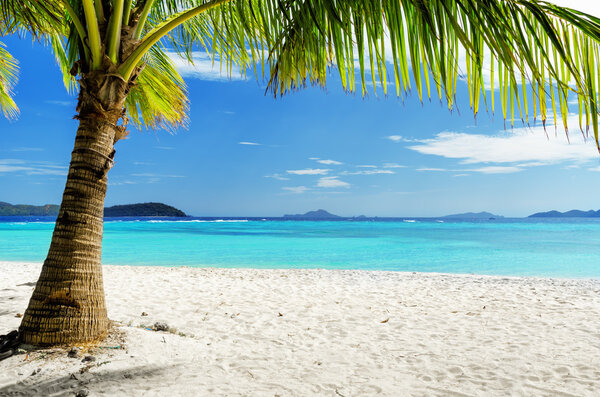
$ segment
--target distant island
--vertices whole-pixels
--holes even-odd
[[[0,202],[0,216],[56,216],[58,213],[59,207],[58,205],[48,204],[40,206],[17,204],[19,205],[14,205],[4,202]]]
[[[478,212],[480,213],[466,212],[468,213],[455,214],[444,216],[441,218],[452,219],[491,219],[504,218],[504,217],[500,215],[496,215],[488,212]]]
[[[572,210],[565,212],[560,212],[555,210],[551,210],[553,211],[534,213],[536,214],[529,215],[529,218],[575,218],[573,217],[582,218],[593,218],[600,217],[600,210],[596,211],[592,210],[586,211],[576,210]]]
[[[104,208],[104,217],[184,217],[188,215],[174,207],[162,203],[150,202],[144,203],[120,205]],[[57,216],[59,209],[58,205],[47,204],[42,206],[24,205],[14,205],[4,202],[0,202],[0,216]]]
[[[148,203],[143,203],[123,205],[118,205],[110,207],[106,207],[104,210],[104,216],[107,217],[186,217],[187,215],[179,209],[162,203],[150,202]]]
[[[285,219],[304,220],[321,220],[334,219],[338,219],[343,218],[337,215],[332,214],[325,210],[319,209],[320,210],[306,212],[305,214],[286,214],[282,217]]]

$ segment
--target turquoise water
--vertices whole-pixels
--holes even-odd
[[[408,221],[404,220],[359,222],[353,221],[318,222],[269,220],[231,221],[220,221],[196,219],[183,221],[147,220],[122,220],[107,221],[105,225],[103,263],[135,265],[219,267],[359,269],[528,276],[573,277],[600,277],[600,219],[550,220],[497,220],[474,222],[423,220]],[[52,221],[31,222],[32,218],[0,218],[0,261],[43,261],[49,245],[53,225]]]

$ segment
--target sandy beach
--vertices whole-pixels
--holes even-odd
[[[90,350],[82,349],[76,357],[68,357],[66,349],[18,354],[0,362],[0,396],[70,396],[85,389],[92,396],[175,396],[365,396],[488,396],[492,395],[591,396],[600,394],[600,280],[578,280],[358,271],[218,269],[104,266],[105,284],[109,317],[117,323],[116,335]],[[17,328],[38,275],[41,264],[0,262],[0,335]],[[167,323],[171,331],[148,330],[156,322]],[[82,362],[86,355],[93,355],[93,361]]]

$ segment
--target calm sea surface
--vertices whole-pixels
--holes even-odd
[[[511,219],[476,221],[456,221],[428,219],[395,219],[363,221],[286,221],[269,219],[231,220],[223,219],[189,218],[185,220],[114,218],[105,221],[103,264],[172,266],[277,268],[314,268],[384,270],[502,275],[600,278],[600,219]],[[52,218],[16,217],[0,217],[0,261],[44,261],[54,224]]]

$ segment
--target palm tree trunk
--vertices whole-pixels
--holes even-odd
[[[89,341],[101,337],[106,333],[109,323],[106,310],[102,277],[101,258],[104,201],[107,187],[107,172],[112,167],[114,154],[114,143],[123,136],[125,127],[116,125],[123,114],[123,105],[129,85],[115,74],[94,72],[86,75],[80,82],[81,89],[78,106],[80,124],[77,132],[66,184],[49,251],[28,307],[24,314],[20,329],[21,340],[25,343],[43,346]]]

